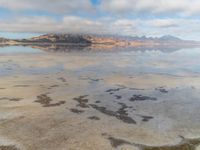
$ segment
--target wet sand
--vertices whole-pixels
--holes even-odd
[[[0,56],[0,150],[90,150],[113,150],[117,149],[122,150],[192,150],[199,149],[200,141],[200,76],[198,72],[198,60],[194,58],[191,62],[185,60],[191,60],[180,52],[167,54],[151,52],[146,54],[138,52],[128,53],[109,54],[103,53],[89,53],[83,54],[77,53],[55,54],[50,53],[40,54],[28,54],[8,55]],[[176,60],[171,56],[176,56],[176,59],[183,58],[183,60]],[[162,63],[159,55],[165,55],[162,60]],[[196,72],[189,65],[195,68]]]

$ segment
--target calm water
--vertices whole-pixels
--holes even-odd
[[[75,70],[77,73],[84,72],[93,71],[99,74],[105,74],[111,72],[122,72],[128,75],[131,74],[141,74],[145,73],[174,75],[178,76],[182,76],[190,74],[193,75],[200,73],[200,49],[196,48],[197,49],[183,49],[175,51],[171,51],[167,52],[167,50],[160,51],[158,50],[141,50],[143,51],[137,50],[125,50],[114,52],[116,51],[108,52],[98,52],[86,51],[82,52],[80,51],[61,53],[52,53],[54,52],[49,53],[45,51],[38,49],[27,47],[11,46],[13,47],[8,47],[0,48],[1,58],[5,55],[9,56],[10,55],[14,56],[19,55],[27,55],[28,61],[31,61],[31,55],[39,55],[39,57],[46,55],[55,56],[55,58],[67,57],[73,56],[81,57],[89,61],[90,57],[92,59],[94,58],[101,59],[101,62],[96,65],[91,65]],[[55,64],[52,66],[50,65],[42,68],[39,66],[35,68],[18,68],[15,63],[16,62],[11,61],[7,62],[1,62],[0,67],[0,71],[1,69],[0,75],[6,75],[14,72],[19,71],[26,73],[45,73],[56,72],[60,70],[66,69],[63,63],[58,60],[55,60]],[[46,62],[44,60],[42,63]],[[76,60],[77,62],[80,60]]]
[[[130,149],[137,150],[141,149],[148,150],[169,150],[173,149],[180,150],[194,150],[200,143],[200,66],[200,49],[162,50],[129,50],[106,51],[84,50],[55,52],[51,47],[50,53],[47,48],[37,49],[25,47],[6,47],[0,49],[0,143],[10,143],[20,149],[37,150],[35,149],[47,150],[63,149],[92,150]]]

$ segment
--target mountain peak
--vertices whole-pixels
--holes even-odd
[[[170,35],[165,35],[159,38],[162,40],[176,40],[180,41],[181,39],[177,37]]]

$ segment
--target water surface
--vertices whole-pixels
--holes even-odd
[[[133,150],[148,149],[156,150],[181,149],[179,150],[192,149],[197,149],[199,144],[200,132],[200,74],[200,49],[185,49],[168,51],[167,49],[159,50],[145,50],[135,49],[106,51],[84,50],[61,52],[51,50],[22,47],[7,47],[5,48],[0,48],[0,101],[0,144],[4,146],[30,150],[34,149],[47,150],[64,149],[91,150],[129,149]]]

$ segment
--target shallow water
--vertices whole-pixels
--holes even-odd
[[[101,51],[77,51],[62,53],[47,52],[42,50],[25,47],[5,47],[7,48],[0,48],[0,137],[0,145],[4,146],[30,150],[35,149],[45,150],[64,149],[102,150],[119,149],[151,149],[153,150],[162,149],[166,150],[175,148],[192,150],[196,148],[200,142],[193,144],[187,144],[194,141],[199,141],[200,135],[200,81],[200,49],[184,49],[175,51],[141,50]]]

